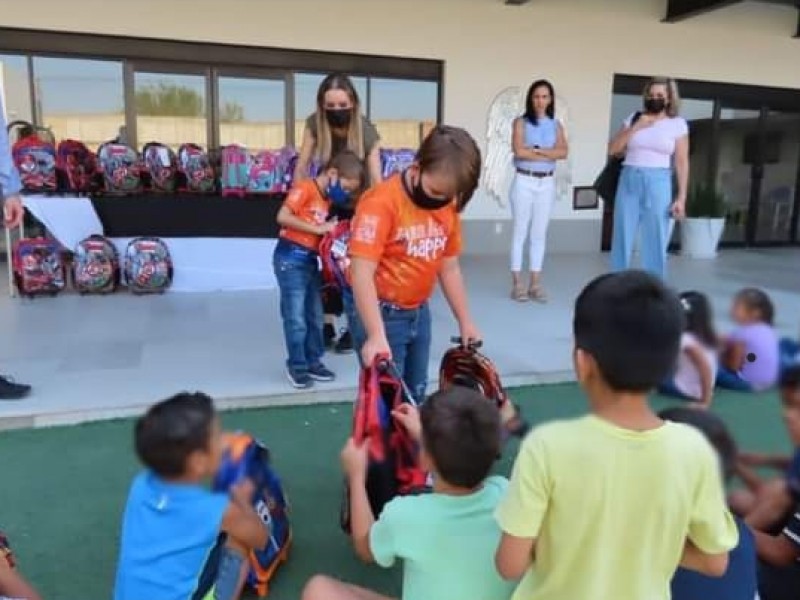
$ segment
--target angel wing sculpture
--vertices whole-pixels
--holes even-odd
[[[556,201],[561,200],[570,200],[572,196],[572,151],[570,151],[566,159],[556,161],[555,175],[556,193]],[[571,140],[570,131],[571,133],[570,113],[568,105],[563,97],[556,95],[555,108],[555,117],[560,123],[568,142]]]

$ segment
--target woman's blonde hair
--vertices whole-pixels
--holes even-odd
[[[649,92],[652,87],[656,85],[662,85],[666,87],[668,104],[666,108],[666,112],[669,117],[675,117],[679,115],[681,101],[677,83],[674,79],[666,77],[653,77],[648,81],[643,90],[642,94],[643,100],[646,100]]]
[[[327,164],[331,158],[332,148],[332,135],[330,126],[325,116],[325,93],[331,90],[342,90],[348,95],[352,103],[351,116],[349,123],[346,149],[355,153],[362,161],[365,157],[360,101],[358,94],[350,78],[344,74],[334,73],[327,76],[320,84],[317,95],[317,108],[315,117],[317,135],[315,153],[318,160],[323,164]]]

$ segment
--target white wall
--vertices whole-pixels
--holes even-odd
[[[792,39],[797,14],[793,8],[748,1],[676,24],[662,24],[667,0],[534,0],[521,7],[504,6],[503,0],[191,0],[138,0],[133,4],[112,0],[38,0],[34,12],[26,1],[0,0],[0,25],[8,26],[154,37],[442,59],[446,61],[445,121],[466,127],[483,143],[487,110],[494,96],[509,85],[526,86],[533,78],[549,77],[570,106],[574,185],[588,185],[602,165],[609,127],[613,73],[661,74],[694,79],[800,88],[800,40]],[[497,219],[507,214],[487,198],[479,194],[468,211],[471,218]],[[557,218],[598,218],[593,212],[572,213],[570,202],[563,201],[555,208]],[[110,8],[118,4],[126,7],[118,11]]]

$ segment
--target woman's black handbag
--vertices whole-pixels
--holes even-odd
[[[623,165],[624,157],[610,156],[606,165],[594,182],[593,187],[601,198],[609,205],[613,206]],[[642,113],[637,111],[631,119],[631,126],[636,123]]]

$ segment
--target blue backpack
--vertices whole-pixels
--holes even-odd
[[[247,433],[239,432],[225,435],[223,443],[223,457],[221,466],[213,482],[213,488],[217,491],[226,491],[246,477],[252,481],[256,489],[253,500],[253,506],[270,531],[266,547],[252,551],[249,559],[250,568],[247,579],[247,585],[255,590],[259,597],[266,596],[269,590],[269,584],[279,566],[286,561],[292,540],[292,531],[290,521],[290,507],[279,478],[270,463],[270,455],[267,448]]]

